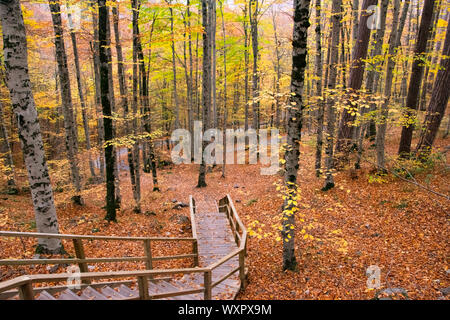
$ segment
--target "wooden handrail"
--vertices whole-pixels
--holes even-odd
[[[142,241],[148,245],[152,241],[192,241],[194,249],[192,254],[158,257],[151,257],[151,251],[149,245],[146,249],[146,257],[91,258],[63,259],[48,259],[0,260],[0,265],[36,264],[43,263],[53,264],[58,263],[76,263],[80,264],[107,262],[134,261],[146,261],[148,270],[101,272],[81,272],[76,276],[85,283],[98,279],[125,278],[136,278],[139,285],[140,299],[153,299],[204,292],[204,299],[212,299],[212,289],[238,271],[242,288],[245,288],[245,258],[247,239],[247,231],[238,215],[230,196],[228,195],[220,200],[218,208],[221,213],[225,208],[233,233],[238,235],[236,241],[238,248],[218,261],[207,267],[203,268],[198,268],[198,259],[197,234],[195,218],[195,201],[190,195],[190,213],[193,238],[160,238],[138,237],[92,236],[11,232],[0,231],[0,236],[9,237],[27,237],[96,240]],[[165,276],[177,274],[191,274],[194,273],[204,273],[204,288],[152,295],[148,294],[147,279],[152,279],[156,276]],[[42,274],[22,276],[9,280],[0,283],[0,293],[17,287],[21,298],[26,299],[33,299],[33,283],[66,281],[69,277],[73,277],[73,273],[62,273],[60,274]],[[171,269],[166,270],[160,269],[152,269],[151,261],[183,258],[194,258],[195,268]],[[239,254],[239,267],[231,271],[212,284],[212,272],[217,268]],[[83,251],[81,246],[77,251]]]
[[[130,237],[108,236],[97,236],[85,235],[63,234],[41,233],[18,232],[4,231],[0,231],[0,237],[22,237],[45,238],[73,239],[94,240],[117,241],[143,241],[147,240],[154,241],[162,241],[160,242],[169,241],[196,241],[196,238],[183,237],[179,238],[173,237]]]
[[[207,268],[185,268],[181,269],[161,269],[147,270],[125,271],[80,273],[76,276],[81,280],[93,280],[113,278],[124,278],[131,277],[135,278],[139,277],[148,277],[162,275],[187,274],[198,273],[204,273],[210,270]],[[57,274],[39,274],[22,276],[9,280],[0,283],[0,293],[22,285],[28,283],[57,282],[65,281],[74,275],[73,273],[59,273]]]

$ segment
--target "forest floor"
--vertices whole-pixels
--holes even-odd
[[[249,270],[248,286],[237,299],[372,299],[384,288],[402,288],[410,299],[450,299],[439,290],[450,287],[449,252],[449,201],[390,175],[374,180],[373,166],[365,161],[356,176],[345,169],[335,175],[336,187],[326,192],[321,191],[323,180],[314,175],[314,138],[308,136],[303,140],[298,182],[301,190],[300,211],[303,221],[297,218],[296,237],[296,254],[299,267],[298,272],[282,272],[282,246],[278,230],[282,200],[276,185],[282,181],[281,175],[267,176],[260,175],[260,165],[226,165],[226,178],[221,178],[221,167],[216,167],[207,176],[207,188],[195,188],[198,175],[198,165],[169,165],[158,172],[161,192],[152,192],[152,180],[150,174],[144,174],[142,184],[142,214],[133,213],[133,200],[127,172],[121,174],[122,207],[118,214],[118,223],[108,223],[104,221],[104,185],[92,185],[82,193],[87,205],[80,207],[70,204],[66,193],[55,193],[61,233],[134,236],[190,236],[189,226],[180,222],[180,215],[189,216],[188,208],[174,209],[174,200],[187,203],[190,194],[199,199],[219,199],[228,193],[234,201],[237,210],[250,233],[246,263]],[[27,193],[14,196],[0,195],[0,230],[35,231],[34,218],[31,202]],[[448,157],[444,154],[443,159],[437,160],[428,168],[415,171],[414,179],[428,188],[448,195]],[[143,255],[143,251],[139,244],[96,243],[85,244],[87,256]],[[32,240],[0,239],[0,258],[33,257]],[[62,268],[51,270],[45,267],[0,267],[0,282],[24,273],[63,272]],[[381,289],[367,289],[367,267],[377,265],[381,272]],[[162,244],[153,249],[159,254],[189,252],[189,246],[173,246]],[[136,268],[131,264],[97,264],[92,270],[115,270]],[[173,264],[161,263],[160,267],[190,266],[190,260]],[[388,154],[395,154],[397,141],[389,141]],[[450,144],[448,140],[439,139],[436,150],[442,149]],[[71,251],[71,244],[65,243],[66,250]],[[403,294],[395,297],[403,300]],[[368,157],[375,151],[369,150]]]

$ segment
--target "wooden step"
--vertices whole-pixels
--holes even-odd
[[[97,291],[93,288],[89,286],[83,290],[81,295],[80,296],[81,299],[86,300],[108,300],[107,297]]]
[[[36,299],[37,300],[56,300],[56,298],[46,291],[42,291]]]
[[[108,298],[108,300],[125,300],[127,297],[121,294],[112,288],[108,286],[106,286],[102,288],[101,289],[102,294]]]
[[[137,290],[133,290],[126,286],[122,284],[119,286],[118,287],[118,292],[122,295],[126,297],[127,299],[134,298],[139,298],[139,294]]]
[[[64,290],[66,291],[61,292],[57,300],[82,300],[79,296],[72,291],[68,289]]]

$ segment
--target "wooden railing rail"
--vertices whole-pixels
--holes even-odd
[[[103,279],[122,278],[136,278],[138,281],[140,295],[140,299],[156,299],[165,297],[174,296],[197,293],[201,293],[205,291],[203,288],[199,289],[184,291],[179,291],[149,296],[147,286],[147,297],[145,294],[145,286],[148,285],[148,280],[158,276],[166,276],[178,274],[207,273],[211,271],[207,268],[185,268],[181,269],[173,269],[165,270],[161,269],[134,271],[95,272],[87,273],[80,273],[76,276],[82,281],[87,281]],[[0,283],[0,293],[7,291],[11,289],[17,288],[21,299],[26,300],[33,300],[35,293],[31,284],[38,283],[46,283],[67,281],[70,278],[74,277],[74,273],[61,273],[52,275],[42,274],[22,276],[9,280]]]

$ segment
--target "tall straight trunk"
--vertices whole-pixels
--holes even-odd
[[[203,70],[202,79],[202,112],[203,126],[202,131],[204,132],[208,129],[209,123],[209,110],[211,103],[211,40],[210,23],[211,23],[208,0],[202,0],[202,24],[204,29],[203,36],[203,61],[202,65]],[[199,169],[199,174],[197,187],[206,187],[206,165],[203,158],[203,151],[206,146],[206,142],[203,140],[201,150],[202,157]]]
[[[399,22],[398,16],[400,5],[400,0],[394,0],[393,16],[392,29],[389,40],[388,58],[387,62],[385,83],[384,90],[384,101],[382,102],[379,122],[376,137],[377,159],[377,164],[380,172],[383,172],[385,167],[385,139],[389,109],[389,103],[392,91],[393,77],[393,73],[395,65],[395,53],[400,44],[409,6],[409,1],[404,1],[401,17]]]
[[[426,128],[422,131],[416,150],[420,157],[424,158],[428,157],[439,129],[440,125],[445,113],[449,98],[450,90],[450,20],[448,22],[445,41],[440,64],[440,68],[437,74],[432,93],[430,103],[428,107],[423,126]]]
[[[87,108],[82,85],[81,79],[81,75],[79,59],[77,44],[76,33],[73,28],[71,15],[72,14],[68,13],[70,32],[74,57],[75,68],[76,72],[77,85],[78,93],[80,101],[82,115],[83,125],[85,135],[86,145],[86,150],[90,153],[88,154],[90,173],[92,178],[95,178],[95,169],[93,160],[92,160],[90,152],[91,146],[90,138],[89,121],[87,113]]]
[[[8,137],[7,131],[4,122],[3,104],[0,101],[0,138],[1,142],[0,147],[0,154],[4,159],[3,164],[6,169],[5,172],[7,180],[7,185],[8,189],[7,190],[8,194],[17,194],[18,192],[17,186],[15,178],[15,171],[13,157],[10,143]]]
[[[90,4],[92,8],[93,39],[91,46],[93,66],[94,75],[95,91],[95,99],[96,111],[98,114],[102,113],[101,100],[100,77],[99,45],[98,24],[98,13],[97,15],[98,8],[93,0]],[[99,115],[97,122],[98,139],[99,153],[99,166],[101,181],[103,182],[105,178],[105,160],[104,139],[104,126],[103,117]]]
[[[440,42],[438,41],[435,43],[434,39],[436,35],[437,29],[437,23],[439,19],[440,13],[440,5],[442,1],[438,0],[433,13],[432,22],[430,27],[431,29],[431,35],[428,41],[426,51],[427,60],[424,74],[422,84],[422,88],[420,93],[420,97],[419,101],[418,110],[424,111],[426,108],[426,97],[429,90],[430,89],[428,84],[430,67],[432,60],[433,53],[433,49],[436,43],[436,52],[440,52]]]
[[[338,58],[339,54],[339,46],[342,11],[342,0],[338,0],[332,2],[332,18],[331,41],[329,52],[330,59],[329,64],[329,73],[327,85],[327,89],[330,90],[330,94],[327,99],[326,111],[327,113],[326,142],[325,151],[326,156],[325,161],[325,184],[323,190],[325,191],[334,187],[333,169],[334,159],[333,151],[335,132],[335,117],[334,101],[336,98],[333,93],[333,91],[336,87]]]
[[[352,0],[352,46],[353,50],[356,46],[356,43],[358,38],[359,18],[359,0]]]
[[[219,1],[220,5],[220,10],[222,22],[222,26],[223,48],[223,54],[224,76],[224,102],[223,109],[224,107],[223,126],[223,132],[226,132],[227,126],[228,115],[227,102],[227,57],[226,38],[226,34],[223,5],[223,0]],[[226,167],[225,160],[222,167],[222,177],[225,177],[225,169]],[[226,159],[226,155],[227,151],[226,147],[226,143],[224,143],[224,154],[223,159]]]
[[[295,232],[295,214],[298,209],[297,205],[292,204],[297,201],[298,192],[297,177],[299,165],[301,129],[302,129],[302,111],[304,107],[304,85],[307,51],[307,32],[309,25],[309,14],[310,0],[294,0],[294,13],[292,65],[290,108],[288,108],[287,143],[287,149],[285,153],[285,186],[287,190],[286,198],[283,205],[282,235],[283,241],[283,270],[297,270],[297,262],[295,256]]]
[[[370,36],[370,30],[367,25],[367,22],[370,14],[367,12],[368,6],[376,5],[377,0],[364,0],[362,8],[362,11],[358,29],[358,37],[356,45],[353,52],[352,65],[350,73],[349,86],[350,91],[356,94],[361,89],[365,67],[365,61],[367,54]],[[355,119],[355,107],[351,105],[353,98],[349,102],[349,110],[344,111],[340,123],[340,128],[338,132],[338,138],[336,146],[336,152],[342,153],[342,158],[346,159],[350,151],[350,147],[354,126],[352,125]]]
[[[112,60],[111,37],[111,25],[110,20],[108,17],[107,26],[107,35],[106,39],[107,43],[106,51],[108,62],[108,68],[109,92],[110,98],[111,108],[113,115],[116,111],[116,107],[115,96],[114,84],[113,69]],[[114,169],[115,183],[116,202],[116,206],[120,206],[121,201],[120,184],[120,176],[119,163],[120,159],[117,156],[117,147],[113,145],[113,151],[116,155],[116,164]],[[117,121],[113,120],[113,136],[115,137],[117,136],[116,131],[117,131],[116,126],[116,122]],[[109,6],[107,6],[108,16],[110,16],[109,11]]]
[[[117,65],[117,70],[119,83],[120,97],[120,105],[124,108],[125,130],[127,135],[131,134],[128,120],[129,112],[128,92],[125,77],[124,62],[119,27],[119,3],[116,3],[112,8],[116,52],[118,64]],[[127,156],[129,165],[130,177],[135,204],[134,211],[138,213],[141,212],[141,202],[140,179],[140,173],[139,169],[136,165],[133,153],[134,146],[127,147]],[[136,142],[135,145],[139,145]]]
[[[187,0],[186,18],[185,21],[187,29],[188,47],[187,52],[188,50],[188,55],[189,63],[187,62],[186,53],[185,51],[186,80],[187,92],[188,114],[188,128],[190,133],[193,134],[194,120],[193,92],[193,61],[192,44],[192,40],[191,21],[190,0]],[[192,158],[194,153],[194,142],[191,138],[191,152]]]
[[[178,129],[180,126],[180,115],[178,98],[177,87],[177,77],[176,62],[175,41],[174,36],[175,38],[174,29],[174,18],[173,9],[171,5],[171,1],[166,1],[169,5],[170,17],[171,39],[172,61],[173,83],[173,101],[175,109],[175,129]]]
[[[259,4],[259,0],[249,0],[249,14],[251,34],[253,57],[252,84],[252,100],[253,122],[253,126],[255,130],[259,130],[260,115],[259,88],[259,71],[258,67],[259,57],[259,45],[258,24]]]
[[[323,72],[322,63],[322,57],[321,34],[321,0],[316,0],[315,5],[316,16],[315,27],[316,58],[315,62],[316,84],[316,95],[319,99],[318,102],[317,125],[316,159],[315,162],[316,175],[318,176],[321,174],[323,135],[324,111],[324,106],[322,98],[322,76]]]
[[[152,174],[153,186],[153,191],[159,191],[159,187],[157,177],[156,159],[154,153],[153,140],[151,136],[152,132],[151,127],[151,121],[148,84],[147,77],[147,73],[145,67],[144,56],[140,37],[139,24],[139,9],[141,4],[140,0],[136,0],[132,3],[138,6],[136,10],[138,14],[135,26],[133,26],[135,35],[133,39],[136,43],[137,55],[139,66],[140,71],[142,78],[141,84],[141,88],[143,107],[143,125],[145,133],[148,137],[147,136],[147,140],[150,162]]]
[[[81,177],[78,166],[78,150],[77,131],[76,120],[74,117],[71,91],[69,74],[67,61],[67,57],[65,49],[62,23],[61,16],[61,10],[59,0],[50,0],[49,3],[53,24],[55,36],[55,51],[58,67],[64,118],[65,134],[65,141],[67,157],[69,161],[71,173],[72,183],[75,190],[75,194],[72,198],[73,202],[80,205],[83,205],[83,200],[80,194],[81,190]]]
[[[275,53],[276,57],[275,68],[276,75],[275,84],[275,127],[279,128],[280,122],[280,96],[279,98],[280,91],[281,69],[281,55],[279,46],[280,46],[277,29],[276,18],[276,13],[274,9],[272,9],[272,19],[274,32],[275,48]],[[320,19],[319,22],[320,24]]]
[[[417,106],[419,94],[419,90],[417,90],[417,85],[420,84],[423,76],[423,56],[426,50],[427,43],[430,32],[430,28],[432,20],[433,12],[435,1],[433,0],[425,0],[416,44],[414,52],[414,60],[412,66],[410,79],[406,104],[407,111],[404,112],[403,116],[407,122],[402,127],[401,137],[398,152],[401,157],[408,157],[411,151],[412,134],[414,129],[415,116],[416,118],[415,111]]]
[[[380,25],[373,37],[374,44],[370,54],[370,58],[373,59],[371,70],[368,70],[366,80],[366,91],[370,94],[376,94],[380,77],[378,70],[381,64],[379,57],[382,53],[383,44],[386,26],[386,19],[389,0],[381,0],[381,8],[379,12],[380,16]],[[355,129],[354,130],[356,134],[357,152],[358,154],[355,168],[360,169],[360,163],[363,151],[363,142],[365,134],[367,135],[370,140],[374,140],[376,135],[376,125],[374,120],[370,119],[368,122],[364,122]],[[360,108],[361,116],[364,116],[367,112],[371,112],[375,111],[377,107],[377,103],[371,103],[369,109],[365,108]]]
[[[106,208],[107,212],[105,218],[108,221],[116,221],[116,203],[115,180],[114,172],[116,165],[116,155],[111,141],[114,137],[113,132],[112,111],[112,107],[110,99],[111,96],[109,90],[110,86],[108,65],[110,61],[109,62],[106,46],[108,45],[107,34],[107,25],[109,22],[109,15],[105,0],[98,0],[98,24],[100,72],[100,79],[101,99],[104,122],[105,154],[106,170]]]
[[[58,222],[51,183],[46,162],[44,149],[35,102],[31,88],[31,83],[28,70],[27,41],[24,21],[19,0],[10,0],[8,1],[0,1],[0,18],[2,23],[4,64],[6,76],[6,83],[10,93],[13,111],[17,118],[18,132],[22,147],[25,164],[27,171],[35,217],[37,231],[41,233],[59,233]],[[60,239],[39,238],[36,253],[63,253],[64,250]]]
[[[216,46],[216,20],[217,16],[216,5],[216,1],[211,1],[211,22],[210,26],[211,30],[211,47],[212,69],[211,74],[212,78],[211,82],[212,86],[211,85],[212,97],[212,122],[213,128],[218,128],[218,121],[217,98],[217,83],[216,79],[217,69]]]
[[[133,10],[132,17],[133,48],[132,58],[133,62],[132,73],[132,121],[133,135],[137,137],[139,128],[138,121],[138,52],[138,27],[139,9],[138,0],[133,0],[132,5]],[[136,199],[137,197],[140,201],[140,187],[141,183],[140,178],[140,157],[139,140],[136,140],[133,145],[132,154],[135,179],[135,189],[134,191]],[[142,150],[145,151],[145,148]]]
[[[248,122],[249,114],[249,104],[248,106],[249,98],[249,73],[248,75],[249,67],[249,44],[248,21],[248,4],[245,0],[244,15],[243,23],[244,37],[244,97],[245,101],[244,110],[244,128],[247,132],[249,125],[249,120]]]

